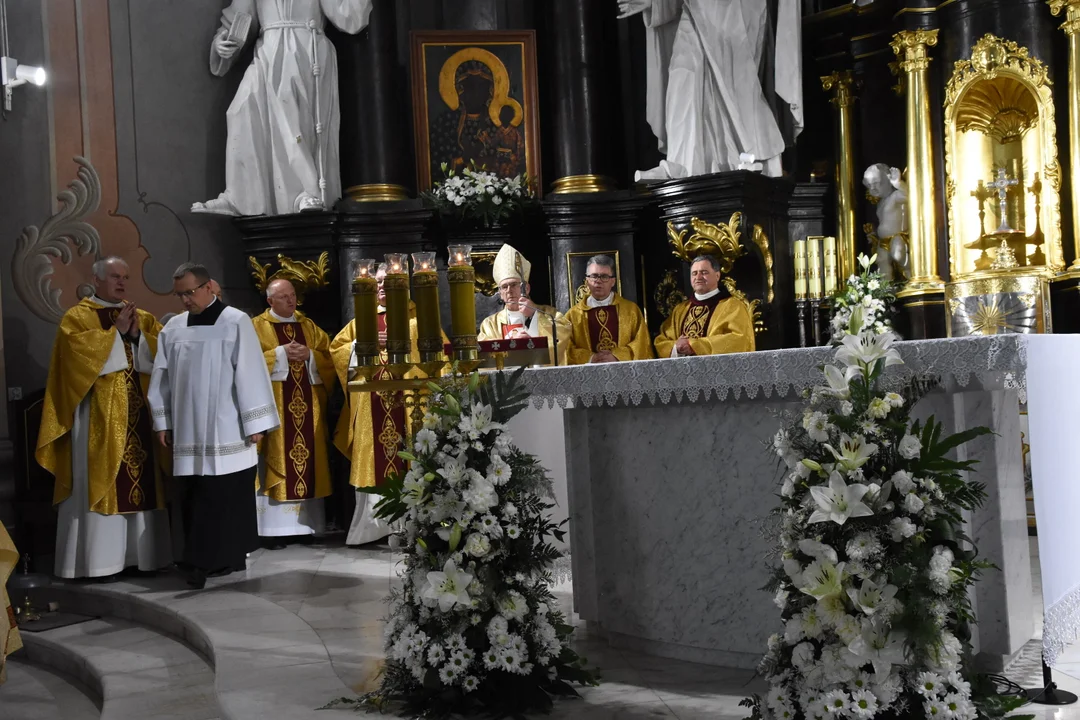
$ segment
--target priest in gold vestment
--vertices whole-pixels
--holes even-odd
[[[334,444],[351,462],[350,483],[354,488],[375,487],[393,474],[405,472],[404,462],[396,454],[402,449],[402,439],[407,435],[406,412],[400,400],[373,393],[348,392],[347,388],[350,377],[357,364],[354,350],[355,326],[350,320],[332,341],[330,350],[339,381],[345,389],[345,402],[335,430]],[[356,506],[345,544],[352,546],[375,542],[389,535],[392,529],[384,520],[373,518],[373,507],[381,499],[377,495],[356,491]],[[377,288],[379,342],[382,349],[380,362],[386,363],[386,326],[384,281],[386,273],[385,265],[380,264],[376,274]],[[411,362],[420,362],[417,346],[417,325],[414,306],[410,301]],[[450,342],[443,334],[444,343]]]
[[[712,256],[698,256],[691,263],[691,282],[695,297],[680,303],[663,323],[655,344],[658,357],[669,358],[754,351],[755,347],[753,323],[749,308],[743,301],[734,297],[721,297],[720,282],[720,262]]]
[[[328,459],[327,396],[333,388],[336,377],[327,334],[310,319],[297,310],[297,296],[293,286],[287,279],[275,279],[265,287],[270,308],[253,320],[269,371],[281,426],[267,433],[261,442],[256,501],[260,538],[279,538],[322,534],[325,530],[323,499],[332,493]],[[280,541],[271,541],[276,548],[281,546]]]
[[[41,466],[55,476],[54,502],[58,507],[55,574],[62,578],[109,577],[135,565],[141,571],[157,570],[172,563],[168,517],[164,509],[164,496],[146,393],[161,326],[152,315],[125,301],[129,269],[121,258],[106,258],[93,264],[95,295],[84,299],[65,313],[54,344],[35,456]]]
[[[568,365],[650,359],[654,357],[647,327],[642,311],[636,304],[621,297],[615,290],[615,263],[609,256],[599,255],[589,259],[586,273],[589,295],[570,309],[563,318],[560,333],[566,348],[559,351]]]
[[[546,337],[548,342],[550,362],[554,362],[556,347],[556,328],[563,317],[552,307],[531,302],[529,280],[532,264],[512,246],[504,244],[497,254],[493,264],[493,278],[498,287],[501,302],[505,305],[504,309],[484,319],[478,331],[478,340],[487,341],[513,338]],[[559,365],[566,364],[561,358]]]
[[[13,609],[6,588],[6,583],[17,567],[19,556],[17,549],[1,521],[0,524],[0,686],[6,681],[6,657],[21,648],[22,644]]]

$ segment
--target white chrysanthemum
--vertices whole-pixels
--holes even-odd
[[[462,676],[460,683],[463,692],[467,694],[477,689],[479,683],[475,677],[470,675]]]
[[[846,692],[840,689],[836,689],[826,693],[822,699],[822,703],[829,711],[831,715],[839,716],[843,716],[850,702],[850,698]]]
[[[477,558],[481,558],[487,555],[491,550],[491,544],[489,538],[482,533],[478,532],[469,535],[464,548],[465,553]]]
[[[489,465],[487,479],[496,486],[503,485],[511,479],[512,473],[510,466],[502,458],[497,455],[493,455]]]
[[[903,397],[897,393],[893,392],[890,392],[885,394],[885,399],[892,407],[897,408],[901,407],[906,403]]]
[[[925,503],[921,497],[914,493],[909,493],[904,497],[903,508],[909,513],[916,514],[923,510]]]
[[[816,442],[827,442],[829,439],[829,430],[831,426],[828,421],[828,417],[825,413],[818,411],[813,412],[808,412],[804,415],[803,426],[810,438]]]
[[[511,591],[496,601],[496,608],[500,615],[508,620],[521,621],[528,612],[528,605],[523,595],[516,591]]]
[[[427,655],[429,664],[436,667],[443,663],[446,658],[446,654],[442,646],[438,643],[434,643],[428,648]]]
[[[487,511],[498,504],[499,500],[498,496],[493,485],[482,477],[478,478],[474,477],[469,486],[462,494],[463,500],[468,503],[469,507],[478,513],[483,513]]]
[[[919,457],[921,450],[921,444],[918,438],[910,434],[906,434],[899,443],[898,447],[898,451],[903,458],[911,460]]]
[[[845,549],[847,554],[850,559],[858,561],[865,561],[876,557],[881,552],[882,548],[880,541],[872,534],[867,532],[860,532],[848,543]]]
[[[500,651],[498,647],[492,647],[485,652],[482,657],[482,661],[486,669],[491,670],[497,669],[501,666]]]
[[[451,665],[447,664],[439,671],[439,677],[443,684],[448,685],[458,684],[461,674],[459,669]]]
[[[887,417],[892,408],[890,404],[886,399],[874,397],[870,402],[867,409],[867,413],[872,417],[876,419],[883,419]]]
[[[855,691],[852,695],[852,699],[848,707],[848,713],[851,717],[863,720],[868,720],[874,717],[878,710],[879,706],[878,700],[872,692],[868,689]]]
[[[907,538],[913,537],[917,531],[915,524],[910,520],[906,518],[894,518],[889,522],[889,527],[891,538],[894,542],[900,542]]]
[[[508,539],[516,539],[521,536],[521,531],[519,527],[515,525],[510,525],[505,529],[505,533]]]

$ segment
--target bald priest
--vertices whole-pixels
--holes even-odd
[[[556,349],[556,327],[562,317],[553,307],[534,303],[530,298],[531,288],[529,284],[531,264],[521,253],[508,244],[504,244],[497,254],[493,264],[493,278],[497,286],[503,309],[483,320],[478,331],[478,340],[486,341],[516,338],[543,337],[548,339],[549,355],[553,363]]]
[[[658,358],[671,358],[753,351],[756,347],[753,322],[748,305],[738,298],[723,296],[719,285],[721,277],[719,260],[712,256],[697,256],[691,264],[691,283],[695,296],[677,305],[670,316],[663,323],[655,342]]]

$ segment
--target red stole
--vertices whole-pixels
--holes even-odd
[[[286,450],[285,477],[286,481],[285,500],[292,501],[315,498],[315,483],[314,452],[316,439],[315,434],[315,406],[312,387],[306,362],[289,362],[287,378],[282,382],[282,400],[285,406],[283,419],[284,446]],[[294,342],[306,347],[306,338],[302,325],[298,322],[274,322],[273,326],[280,346]]]
[[[392,475],[405,472],[404,464],[397,454],[402,448],[402,441],[405,435],[406,423],[405,409],[400,397],[370,392],[371,404],[371,415],[374,443],[374,474],[376,486],[381,486]],[[386,313],[379,313],[377,317],[379,333],[386,331]],[[381,371],[376,378],[390,378],[388,373]]]
[[[692,298],[689,302],[689,307],[686,315],[683,320],[681,331],[681,335],[690,338],[698,338],[707,336],[710,319],[721,298],[719,293],[703,301]]]
[[[613,304],[607,306],[589,309],[586,314],[591,348],[594,353],[605,351],[610,352],[618,346],[619,326],[617,307]]]
[[[125,446],[116,480],[117,512],[122,514],[157,509],[156,479],[152,458],[153,436],[148,407],[138,375],[134,367],[134,357],[130,344],[124,339],[123,344],[128,366],[122,371],[127,391],[128,407]],[[104,307],[96,309],[103,331],[112,328],[121,308]]]

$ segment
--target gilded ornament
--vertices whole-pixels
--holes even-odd
[[[767,236],[761,226],[755,224],[753,229],[752,240],[761,253],[767,277],[767,292],[765,300],[766,304],[771,304],[774,299],[774,275],[773,271],[774,261],[769,245],[769,241]]]
[[[829,101],[834,105],[840,108],[849,108],[854,104],[855,96],[853,91],[854,79],[850,70],[838,71],[826,76],[820,77],[824,91],[835,91]]]
[[[667,270],[654,291],[654,302],[662,318],[666,319],[671,315],[675,307],[686,300],[686,296],[679,287],[677,273],[673,270]]]
[[[906,73],[921,71],[928,69],[930,61],[927,51],[928,47],[936,46],[938,39],[938,29],[928,30],[920,29],[918,30],[906,30],[896,33],[890,45],[898,58],[898,67]]]
[[[329,286],[330,254],[324,250],[315,261],[297,261],[280,254],[276,257],[280,268],[271,274],[271,264],[261,264],[254,256],[249,256],[249,263],[252,269],[252,275],[257,289],[261,294],[271,282],[278,279],[288,280],[293,286],[297,296],[297,305],[302,304],[304,295],[309,292]]]
[[[739,227],[742,216],[741,212],[736,212],[731,215],[728,223],[712,224],[698,218],[692,218],[690,224],[694,232],[687,240],[688,228],[678,232],[673,222],[667,224],[669,243],[673,248],[673,255],[687,263],[692,262],[695,257],[702,255],[717,256],[721,266],[720,271],[724,276],[730,272],[735,260],[745,254],[746,250],[740,242],[741,234]]]

